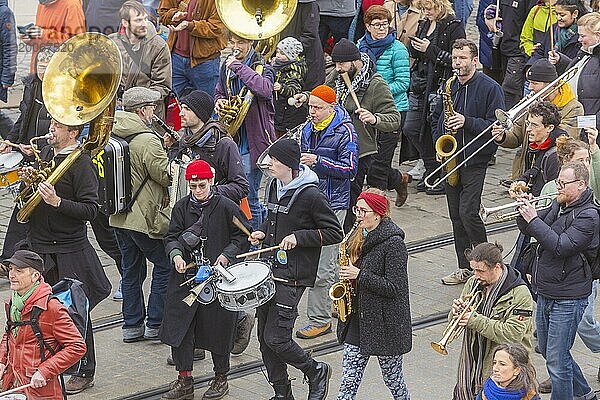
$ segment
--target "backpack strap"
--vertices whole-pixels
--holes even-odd
[[[270,196],[270,190],[266,191],[265,199],[267,200],[267,209],[275,213],[279,213],[288,214],[292,206],[296,200],[299,194],[304,190],[310,187],[319,187],[313,183],[309,183],[296,188],[289,202],[284,206],[278,204],[270,201],[269,194]],[[270,189],[271,183],[266,187]]]

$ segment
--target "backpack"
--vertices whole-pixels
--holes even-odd
[[[74,324],[85,341],[89,323],[89,301],[80,281],[68,278],[64,278],[52,287],[52,293],[48,299],[48,303],[54,299],[60,301],[65,307]],[[46,360],[46,349],[50,354],[55,355],[56,351],[45,342],[41,329],[38,322],[42,309],[38,307],[33,307],[30,315],[30,319],[26,321],[15,322],[10,320],[10,303],[9,305],[7,319],[7,326],[6,330],[8,334],[15,327],[19,327],[30,326],[38,342],[40,349],[40,358],[42,362]],[[64,372],[67,374],[77,374],[82,366],[85,362],[84,357]],[[63,398],[66,399],[66,394],[63,374],[59,374],[59,378],[63,393]],[[7,352],[8,350],[8,340],[7,342]]]
[[[586,275],[591,274],[591,279],[596,280],[600,279],[600,244],[596,250],[595,258],[593,260],[589,260],[587,256],[583,255],[585,263],[590,269],[585,271]],[[595,200],[592,208],[595,209],[600,218],[600,204],[597,204]],[[572,211],[571,216],[571,221],[567,221],[567,228],[571,224],[576,217]]]

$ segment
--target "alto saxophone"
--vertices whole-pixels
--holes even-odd
[[[332,299],[334,311],[337,312],[340,321],[345,322],[350,314],[352,313],[352,302],[355,292],[349,279],[342,279],[330,287],[329,296]],[[357,228],[359,221],[356,221],[351,229],[341,242],[339,248],[339,254],[338,258],[340,266],[347,266],[350,264],[346,244],[348,240]]]
[[[455,112],[451,95],[451,84],[457,77],[456,73],[446,81],[444,93],[442,92],[444,115],[444,122],[443,120],[445,134],[438,138],[435,144],[436,153],[443,159],[447,159],[455,154],[457,149],[456,130],[450,128],[449,124],[449,120],[455,113]],[[454,171],[447,179],[448,184],[451,186],[456,186],[459,182],[459,176],[458,171]],[[444,171],[447,173],[455,169],[458,161],[457,157],[453,157],[451,161],[444,167]]]

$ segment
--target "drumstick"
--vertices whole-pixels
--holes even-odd
[[[361,108],[360,104],[356,95],[356,94],[352,88],[351,82],[347,72],[344,72],[340,74],[340,75],[343,79],[345,83],[348,88],[357,108]]]
[[[17,148],[20,148],[18,144],[15,144],[11,142],[8,140],[0,140],[0,142],[6,145]]]
[[[25,385],[11,389],[7,391],[3,392],[0,393],[0,397],[13,393],[20,391],[29,387],[33,385],[30,383]]]
[[[251,233],[243,224],[238,218],[234,216],[233,219],[233,224],[237,227],[245,234],[249,237],[251,236]]]
[[[547,3],[549,4],[550,24],[549,32],[550,46],[550,53],[551,51],[554,55],[554,40],[553,33],[552,14],[552,6],[551,2]]]
[[[254,251],[249,252],[237,255],[236,258],[241,258],[249,256],[255,255],[274,250],[279,249],[279,245],[275,245],[267,248],[261,249]]]

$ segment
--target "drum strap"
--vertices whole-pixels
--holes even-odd
[[[265,199],[267,199],[267,203],[266,205],[268,210],[274,213],[279,213],[288,214],[292,206],[296,200],[299,194],[305,189],[311,187],[319,187],[313,183],[309,183],[296,188],[289,202],[284,206],[270,201],[270,192],[273,185],[274,180],[273,178],[266,187],[265,192]]]

